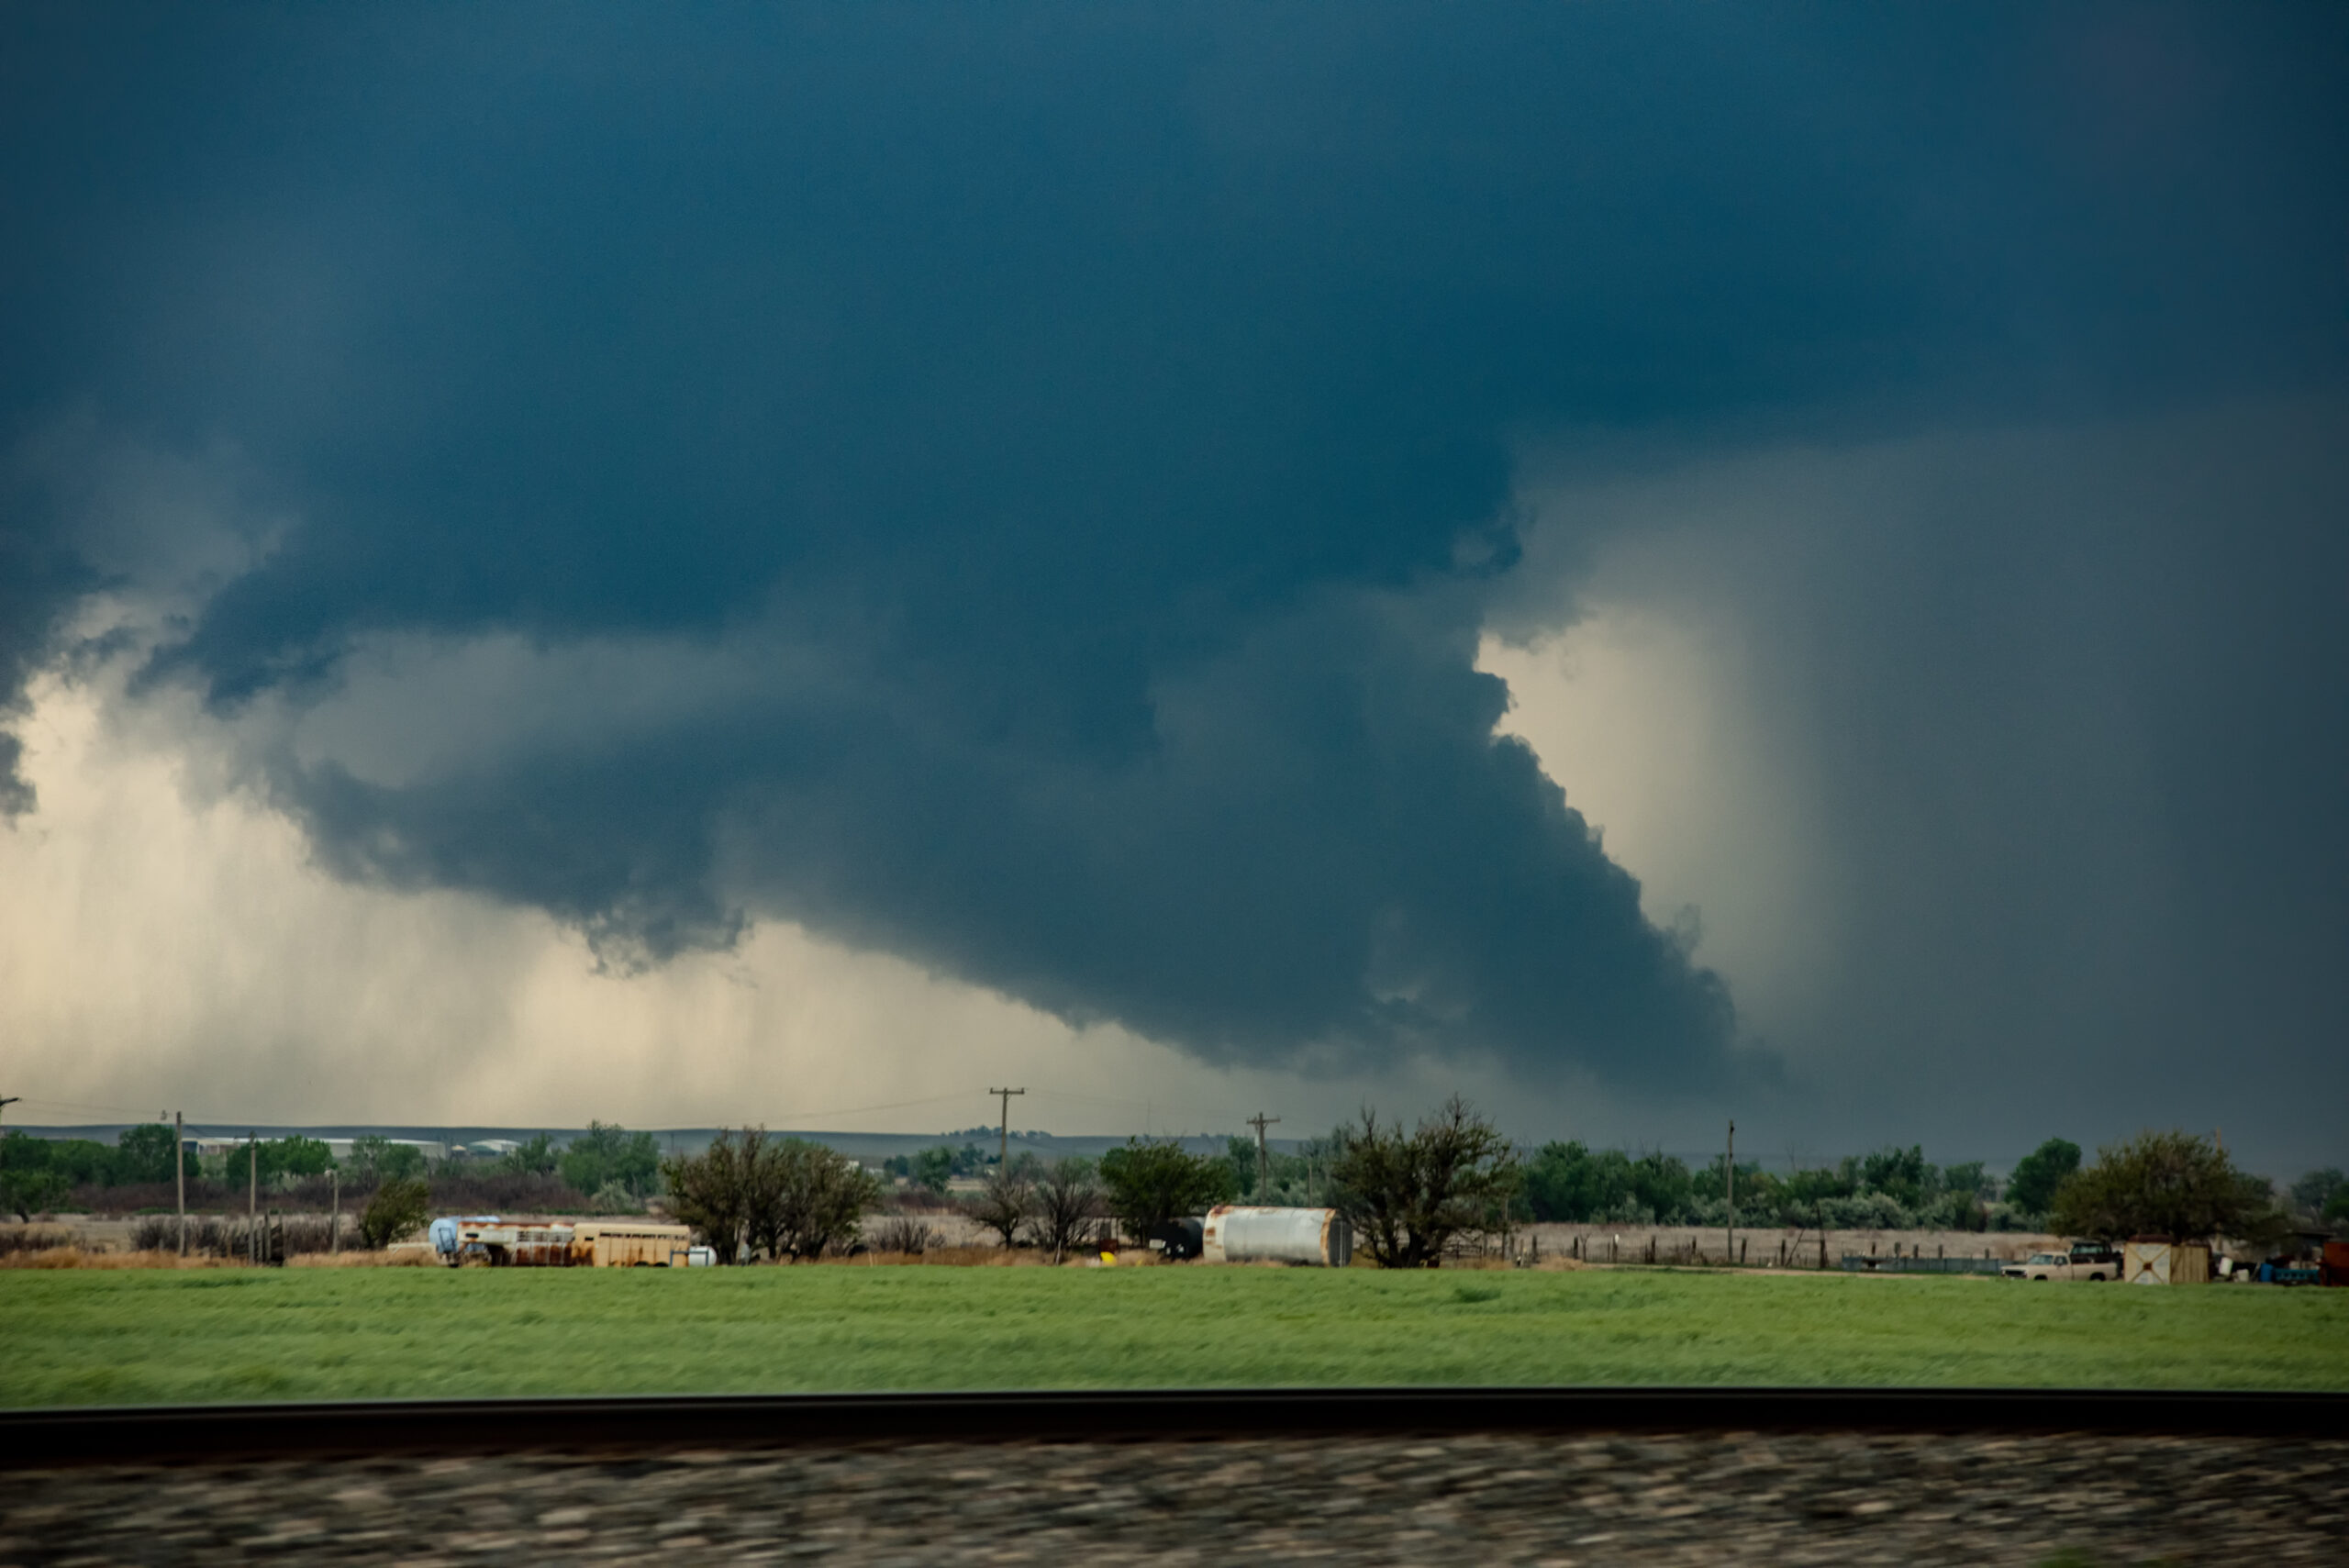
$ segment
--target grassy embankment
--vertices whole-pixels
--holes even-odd
[[[2349,1388],[2349,1293],[2223,1287],[2172,1290],[1951,1279],[1876,1279],[1636,1272],[1394,1273],[1204,1268],[1084,1270],[828,1267],[694,1271],[212,1270],[0,1272],[0,1406],[674,1392],[1375,1384],[1841,1385]]]

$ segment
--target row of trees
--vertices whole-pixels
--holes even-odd
[[[1695,1170],[1675,1156],[1653,1152],[1634,1156],[1619,1150],[1594,1151],[1579,1142],[1552,1142],[1527,1161],[1520,1212],[1526,1218],[1575,1223],[1659,1224],[1821,1225],[1837,1228],[1984,1229],[1993,1228],[1996,1185],[1978,1161],[1943,1168],[1925,1160],[1921,1146],[1891,1147],[1845,1159],[1833,1166],[1779,1174],[1742,1162],[1735,1172],[1736,1214],[1731,1216],[1724,1162],[1719,1159]]]
[[[372,1135],[354,1139],[350,1153],[339,1162],[324,1140],[296,1135],[256,1141],[207,1156],[181,1154],[190,1201],[199,1207],[236,1202],[251,1187],[324,1205],[328,1175],[339,1175],[344,1189],[360,1195],[393,1183],[429,1184],[457,1204],[538,1202],[617,1212],[639,1211],[660,1186],[660,1153],[652,1135],[597,1122],[562,1146],[544,1133],[494,1160],[462,1158],[431,1162],[417,1145]],[[0,1208],[22,1219],[63,1207],[77,1194],[147,1207],[173,1201],[176,1134],[169,1125],[149,1124],[127,1129],[114,1144],[86,1139],[51,1140],[12,1129],[0,1138]]]

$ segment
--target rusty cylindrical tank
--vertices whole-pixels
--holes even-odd
[[[1351,1225],[1335,1209],[1230,1206],[1219,1206],[1210,1210],[1204,1221],[1202,1257],[1208,1262],[1270,1262],[1307,1266],[1345,1267],[1351,1262],[1353,1239]]]

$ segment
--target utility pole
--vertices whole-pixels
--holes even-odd
[[[249,1262],[257,1261],[257,1245],[255,1227],[258,1221],[257,1195],[258,1192],[257,1163],[257,1131],[249,1129],[249,1173],[250,1184],[249,1190]]]
[[[1260,1110],[1255,1117],[1249,1118],[1246,1124],[1255,1128],[1259,1143],[1259,1180],[1257,1196],[1259,1203],[1264,1202],[1269,1184],[1268,1147],[1266,1141],[1266,1129],[1269,1125],[1277,1125],[1281,1118],[1265,1117]]]
[[[331,1199],[329,1249],[330,1255],[339,1254],[340,1219],[340,1167],[330,1170]]]
[[[173,1155],[178,1227],[179,1254],[184,1260],[187,1251],[187,1232],[185,1201],[184,1114],[174,1110],[173,1117],[174,1131]]]
[[[998,1170],[1000,1173],[1008,1169],[1008,1098],[1014,1095],[1023,1095],[1027,1092],[1024,1087],[1017,1088],[991,1088],[986,1092],[1000,1097],[1002,1108]]]
[[[5,1117],[5,1106],[9,1104],[16,1103],[20,1100],[23,1096],[0,1096],[0,1117]]]
[[[1735,1262],[1734,1160],[1734,1122],[1732,1118],[1728,1124],[1727,1151],[1725,1157],[1725,1176],[1728,1203],[1725,1266]]]

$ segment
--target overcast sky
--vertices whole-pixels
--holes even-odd
[[[2169,1125],[2211,1129],[2278,1175],[2349,1158],[2332,1117],[2349,1092],[2349,16],[2334,6],[1324,6],[10,8],[0,61],[0,1084],[38,1121],[113,1120],[177,1106],[204,1119],[967,1127],[1025,1081],[1016,1124],[1068,1131],[1230,1129],[1259,1107],[1308,1132],[1366,1102],[1409,1115],[1458,1086],[1521,1136],[1706,1148],[1734,1114],[1743,1148],[1818,1157],[1893,1140],[1954,1160]]]

